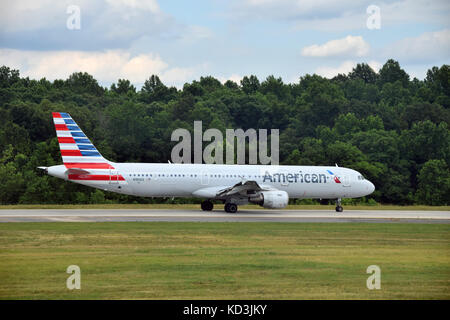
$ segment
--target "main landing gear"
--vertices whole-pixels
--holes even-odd
[[[341,204],[341,198],[337,198],[339,199],[336,199],[336,209],[335,207],[336,212],[343,212],[343,208]]]
[[[201,209],[204,211],[212,211],[214,206],[212,202],[210,200],[206,200],[202,202],[201,203]],[[224,208],[227,213],[236,213],[237,211],[237,205],[233,203],[225,203],[225,207]]]
[[[231,213],[236,213],[237,211],[237,205],[233,203],[226,203],[224,208],[226,212]]]
[[[204,211],[211,211],[213,210],[213,206],[214,206],[212,202],[208,200],[207,201],[203,201],[201,204],[201,209]]]

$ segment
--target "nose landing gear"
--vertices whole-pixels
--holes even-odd
[[[343,208],[341,204],[341,198],[337,198],[339,199],[336,199],[336,209],[335,207],[336,212],[343,212]]]

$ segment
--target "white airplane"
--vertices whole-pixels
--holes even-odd
[[[374,185],[355,170],[342,167],[312,166],[233,165],[203,164],[143,163],[114,163],[104,158],[82,131],[68,113],[54,112],[53,117],[62,157],[63,164],[49,167],[39,167],[50,175],[69,181],[112,192],[143,197],[196,197],[205,199],[201,204],[202,211],[210,211],[214,208],[212,200],[220,200],[225,204],[224,208],[226,212],[235,213],[238,205],[253,203],[265,208],[278,209],[286,207],[290,198],[336,199],[336,212],[342,212],[341,199],[361,197],[372,193],[375,189]]]

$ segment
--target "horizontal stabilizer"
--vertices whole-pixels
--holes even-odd
[[[71,168],[67,170],[66,173],[70,175],[74,174],[76,175],[88,174],[92,173],[88,171],[83,169],[75,168]]]

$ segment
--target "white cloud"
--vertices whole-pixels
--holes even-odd
[[[380,4],[382,24],[381,26],[383,29],[383,24],[388,25],[393,25],[403,23],[427,23],[445,25],[449,25],[448,17],[450,13],[450,2],[447,0],[437,0],[433,1],[425,0],[400,0],[389,3],[382,3]]]
[[[76,48],[82,50],[97,50],[107,48],[126,48],[135,40],[146,35],[156,38],[163,35],[173,33],[178,35],[184,33],[185,29],[175,21],[173,17],[161,11],[156,0],[99,0],[95,1],[83,0],[63,0],[57,1],[41,0],[0,1],[0,35],[4,47],[17,47],[18,39],[22,39],[23,44],[31,43],[28,47],[44,50],[51,48]],[[80,28],[74,31],[67,28],[67,23],[74,14],[66,10],[71,5],[78,6],[79,10],[81,23]]]
[[[310,15],[312,13],[320,13],[323,15],[329,15],[330,12],[334,12],[350,7],[354,8],[358,5],[352,0],[331,1],[327,0],[245,0],[241,0],[235,4],[235,5],[247,10],[247,15],[268,15],[273,18],[298,18]]]
[[[191,44],[196,42],[199,40],[208,40],[212,38],[214,34],[213,33],[209,28],[203,26],[193,25],[189,25],[191,26],[186,26],[183,31],[179,40],[185,44]]]
[[[195,69],[193,68],[183,68],[175,67],[164,71],[161,75],[161,79],[164,83],[169,84],[176,85],[177,87],[181,87],[184,83],[191,80],[195,73]]]
[[[321,76],[328,78],[333,78],[333,77],[338,75],[339,74],[347,74],[352,71],[354,67],[356,67],[357,63],[364,63],[362,62],[357,62],[349,60],[343,62],[338,66],[336,67],[322,66],[316,69],[315,73]],[[377,73],[382,66],[380,62],[373,60],[366,63]]]
[[[367,63],[375,72],[378,72],[381,68],[383,64],[377,61],[372,60]]]
[[[267,20],[267,19],[288,21],[296,30],[342,31],[366,29],[366,22],[369,16],[365,9],[370,5],[376,5],[380,7],[381,13],[381,27],[409,23],[428,23],[436,25],[449,25],[450,4],[449,0],[438,0],[430,2],[429,0],[400,0],[377,2],[370,0],[355,1],[351,0],[332,1],[322,0],[234,0],[229,14],[232,18],[246,21],[253,18]]]
[[[71,0],[51,1],[53,0],[19,0],[15,1],[2,1],[0,5],[0,33],[17,32],[56,27],[60,26],[64,30],[66,27],[66,21],[69,16],[66,12],[67,7],[74,4],[75,1]],[[81,15],[83,19],[84,13],[95,9],[96,5],[92,2],[87,0],[77,0],[75,4],[81,8]]]
[[[149,11],[155,13],[161,12],[158,4],[156,0],[106,0],[106,4],[107,3],[111,6],[119,9],[128,8],[143,10]]]
[[[233,81],[234,82],[239,85],[240,85],[240,81],[242,80],[243,76],[236,74],[231,74],[230,76],[226,77],[219,77],[218,80],[223,84],[229,80]]]
[[[329,67],[325,66],[317,68],[315,72],[317,74],[324,77],[328,78],[332,78],[337,75],[340,74],[346,74],[350,72],[355,67],[357,63],[353,61],[345,61],[337,67]]]
[[[417,37],[409,37],[401,40],[385,48],[383,53],[385,57],[390,57],[407,62],[420,63],[424,62],[431,63],[450,59],[450,29],[440,30],[441,31],[423,33]]]
[[[120,78],[124,78],[129,80],[135,84],[141,84],[153,74],[157,74],[170,85],[178,85],[183,82],[193,75],[193,69],[176,67],[172,68],[157,55],[150,53],[131,56],[130,53],[122,50],[114,50],[90,52],[82,51],[27,51],[7,49],[0,49],[0,59],[4,65],[20,70],[22,76],[27,76],[34,79],[39,79],[44,77],[50,80],[59,79],[65,79],[74,72],[87,72],[92,75],[101,83],[110,83],[115,82]]]
[[[294,30],[300,31],[311,30],[316,30],[326,32],[335,31],[333,32],[339,31],[340,32],[352,30],[358,30],[362,29],[366,27],[366,16],[362,13],[347,12],[337,17],[314,18],[308,19],[308,18],[296,20],[293,24],[294,26]]]
[[[361,57],[366,55],[369,51],[370,47],[368,43],[360,36],[352,36],[350,35],[342,39],[333,40],[329,41],[322,45],[314,45],[306,47],[302,49],[302,55],[308,57],[331,57],[335,56],[348,57]]]
[[[70,50],[98,50],[127,48],[140,39],[149,39],[153,43],[176,42],[182,45],[187,45],[211,39],[214,35],[209,28],[199,25],[188,25],[179,21],[173,16],[162,11],[156,0],[61,0],[57,1],[45,0],[17,0],[13,1],[0,1],[0,39],[2,47],[41,50],[52,50],[56,48]],[[67,8],[72,5],[78,6],[80,11],[80,29],[70,31],[67,27],[67,22],[73,17],[73,13],[67,13]]]
[[[226,80],[230,80],[238,84],[240,84],[240,82],[243,78],[243,76],[237,74],[233,74]]]

